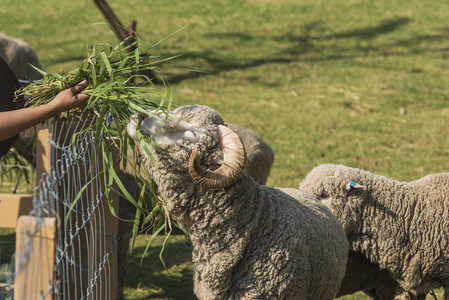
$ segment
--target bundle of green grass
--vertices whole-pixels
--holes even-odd
[[[110,204],[110,192],[118,193],[137,207],[136,220],[145,212],[147,222],[154,225],[153,232],[160,232],[162,228],[169,228],[169,218],[165,215],[161,198],[157,194],[157,186],[150,180],[144,179],[136,167],[139,163],[140,155],[136,155],[133,160],[127,157],[127,147],[134,147],[134,140],[129,138],[126,128],[131,116],[139,111],[144,113],[150,109],[160,109],[168,112],[172,103],[170,90],[168,84],[160,70],[159,64],[174,57],[165,57],[159,53],[155,55],[158,43],[154,45],[142,41],[137,34],[132,40],[118,41],[116,47],[105,43],[91,46],[86,59],[82,62],[80,67],[63,74],[50,74],[41,70],[36,69],[43,74],[43,79],[19,90],[18,94],[27,96],[27,106],[37,106],[49,102],[61,91],[75,85],[85,79],[88,84],[82,92],[91,96],[83,107],[72,110],[59,115],[55,119],[69,119],[73,116],[86,112],[92,112],[98,116],[96,124],[84,130],[94,129],[97,137],[95,147],[101,147],[103,163],[109,170],[108,176],[104,176],[107,198]],[[113,167],[113,159],[110,146],[111,142],[119,149],[123,159],[124,169],[129,163],[134,171],[135,178],[142,190],[140,199],[134,199],[125,188]],[[144,191],[151,191],[154,201],[151,210],[144,201]],[[144,75],[146,71],[151,71],[162,84],[156,86],[153,82],[154,78]],[[148,137],[141,136],[141,145],[146,145]],[[113,190],[113,183],[117,184],[120,190]],[[112,123],[108,121],[107,114],[112,115]],[[111,213],[116,214],[111,204]],[[137,235],[137,228],[135,228],[133,236]],[[73,199],[73,207],[78,199]]]
[[[125,40],[118,43],[115,47],[105,43],[91,46],[86,59],[82,62],[80,67],[63,74],[50,74],[36,68],[44,77],[39,81],[31,84],[18,92],[29,97],[27,106],[37,106],[51,101],[60,91],[73,86],[82,81],[87,79],[88,85],[82,92],[91,96],[87,104],[83,107],[83,111],[92,111],[101,116],[101,110],[110,109],[118,121],[128,120],[129,116],[136,111],[144,111],[148,108],[161,108],[165,105],[170,105],[171,100],[167,99],[169,89],[167,83],[157,64],[174,57],[164,58],[161,53],[156,55],[150,52],[157,49],[157,45],[152,45],[141,40],[138,36],[128,38],[134,41]],[[153,83],[153,79],[141,74],[150,70],[165,86],[164,94],[160,94]]]

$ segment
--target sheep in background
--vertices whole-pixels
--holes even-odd
[[[199,299],[333,299],[337,293],[345,270],[348,246],[342,227],[326,207],[307,194],[295,189],[278,189],[259,185],[247,174],[243,172],[246,161],[246,153],[238,135],[224,125],[223,119],[216,111],[204,106],[182,106],[173,111],[168,119],[158,113],[145,116],[141,128],[142,134],[150,136],[159,146],[171,151],[165,152],[148,145],[156,164],[157,169],[143,151],[143,158],[150,175],[156,182],[171,215],[179,225],[187,230],[193,245],[194,279],[194,291]],[[135,139],[137,118],[132,117],[128,128],[129,135]]]
[[[433,289],[441,287],[445,288],[444,299],[449,300],[449,174],[436,174],[427,176],[413,182],[400,182],[362,170],[339,165],[328,165],[315,167],[300,185],[301,190],[311,193],[329,207],[341,222],[348,238],[351,250],[362,253],[372,262],[389,271],[391,275],[399,284],[404,291],[398,294],[395,299],[414,299],[423,296]]]
[[[234,130],[241,138],[247,152],[248,160],[245,168],[245,172],[261,185],[265,185],[274,161],[274,153],[271,147],[258,135],[250,129],[234,124],[228,124],[228,127]],[[130,220],[134,219],[136,211],[136,207],[126,199],[120,198],[119,217],[123,220],[119,220],[119,234],[120,238],[118,244],[118,295],[117,300],[124,299],[124,282],[126,275],[127,261],[129,249],[129,239],[133,226],[132,222],[122,221],[125,220]],[[140,193],[140,189],[134,179],[133,170],[129,169],[117,172],[119,177],[135,200],[138,198]],[[151,206],[151,199],[148,193],[146,200],[148,206]],[[128,157],[131,159],[133,155],[131,147],[128,152]],[[142,174],[145,177],[144,171]]]
[[[247,163],[245,167],[244,171],[248,174],[257,182],[261,185],[265,185],[270,172],[272,166],[274,162],[274,153],[272,149],[261,137],[251,130],[247,128],[234,124],[229,123],[228,126],[230,129],[237,133],[242,140],[247,154]]]
[[[19,39],[8,36],[4,34],[0,33],[0,56],[9,66],[13,71],[16,77],[21,80],[38,80],[42,78],[41,74],[29,65],[30,64],[40,69],[42,69],[37,56],[33,49],[25,42]]]

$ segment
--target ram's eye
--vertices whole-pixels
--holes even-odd
[[[184,132],[184,138],[188,140],[189,141],[194,142],[198,142],[199,140],[199,136],[195,131],[188,129]]]
[[[328,199],[330,196],[328,192],[324,190],[323,190],[320,195],[319,199],[322,200]]]

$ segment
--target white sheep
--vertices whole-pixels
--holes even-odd
[[[265,185],[274,161],[274,153],[272,149],[260,136],[250,129],[234,124],[227,125],[240,136],[246,150],[248,159],[245,168],[245,172],[251,176],[255,181],[262,185]],[[129,239],[133,227],[133,223],[125,220],[130,220],[134,219],[136,211],[136,207],[130,202],[124,198],[120,197],[119,202],[120,207],[119,210],[119,234],[120,238],[118,244],[117,264],[118,268],[118,293],[117,300],[124,299],[124,281],[126,274],[127,262],[129,247]],[[132,168],[128,165],[127,169],[118,172],[118,175],[128,192],[136,199],[138,198],[141,190],[134,178],[133,172]],[[145,198],[148,206],[151,207],[151,200],[150,193],[147,193]],[[128,158],[132,160],[133,154],[133,149],[128,149]],[[145,171],[140,174],[145,178],[146,176]]]
[[[194,279],[194,292],[199,299],[334,299],[345,271],[348,247],[342,227],[328,209],[310,196],[296,189],[278,189],[259,185],[250,176],[243,172],[246,160],[245,150],[239,136],[225,126],[223,120],[217,112],[205,106],[182,106],[173,111],[167,120],[162,114],[156,113],[145,116],[141,128],[142,134],[150,136],[158,145],[170,151],[166,152],[147,144],[157,168],[143,150],[143,158],[151,177],[155,180],[164,199],[168,210],[177,223],[187,230],[193,245]],[[129,135],[137,140],[136,126],[138,118],[132,117],[128,128]]]
[[[35,52],[30,45],[23,41],[19,39],[8,36],[4,34],[0,33],[0,56],[8,65],[14,73],[16,77],[20,80],[38,80],[42,78],[42,75],[40,73],[30,66],[30,64],[40,69],[42,69],[37,56]]]
[[[330,208],[342,224],[348,238],[351,250],[362,253],[372,262],[389,271],[391,275],[400,285],[404,292],[398,294],[395,299],[406,299],[421,298],[431,290],[440,287],[445,288],[444,299],[449,300],[449,173],[429,175],[413,182],[401,182],[358,169],[339,165],[328,165],[315,167],[300,185],[300,189],[314,195]]]

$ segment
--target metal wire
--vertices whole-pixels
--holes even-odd
[[[90,116],[82,116],[77,120],[63,125],[56,123],[51,126],[50,146],[51,168],[49,172],[43,176],[34,192],[33,209],[30,214],[40,220],[49,217],[56,217],[58,225],[56,234],[53,271],[54,277],[53,282],[48,282],[48,290],[40,292],[34,299],[45,299],[49,294],[53,294],[54,299],[110,299],[114,292],[108,290],[115,285],[115,269],[116,260],[115,256],[118,240],[117,232],[110,234],[114,219],[108,208],[105,197],[104,179],[101,175],[103,166],[99,158],[102,154],[100,148],[93,147],[97,138],[93,129],[84,130],[94,124],[95,119]],[[33,238],[39,231],[41,224],[37,223],[35,228],[27,233],[27,243],[22,255],[18,259],[18,272],[35,272],[39,277],[39,270],[24,270],[34,250],[40,253],[50,253],[45,249],[39,249],[45,246],[33,244]],[[75,137],[72,132],[77,132]]]

